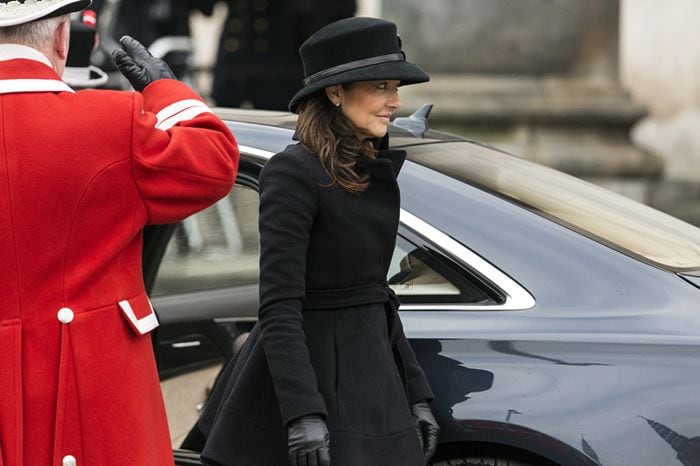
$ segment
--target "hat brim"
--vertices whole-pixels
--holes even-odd
[[[16,2],[4,3],[0,3],[0,27],[4,27],[15,26],[46,18],[58,16],[82,10],[90,6],[93,0],[44,0],[22,3]]]
[[[72,87],[81,89],[90,88],[98,88],[104,86],[107,82],[109,78],[108,74],[101,69],[91,64],[88,68],[65,68],[62,80]]]
[[[429,76],[421,69],[417,65],[404,61],[393,61],[354,69],[320,79],[304,87],[296,93],[290,101],[289,106],[289,110],[294,113],[297,113],[299,104],[305,99],[315,93],[327,87],[339,84],[343,84],[361,81],[386,80],[399,80],[401,86],[426,82],[430,80]]]

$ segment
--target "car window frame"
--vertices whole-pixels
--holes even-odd
[[[400,225],[396,237],[396,245],[392,259],[394,267],[390,267],[387,282],[400,298],[402,305],[430,303],[434,305],[438,303],[455,304],[501,304],[505,298],[501,292],[471,274],[440,251],[432,244]],[[416,267],[427,267],[430,273],[437,275],[440,279],[457,291],[443,294],[429,292],[421,293],[421,287],[426,285],[420,281],[424,277],[419,274],[406,281],[401,280],[398,276],[405,272],[412,274],[413,270],[396,270],[394,265],[399,265],[410,255]],[[395,255],[404,251],[404,256]],[[427,284],[427,289],[430,290],[431,285]],[[409,245],[410,251],[404,248]],[[418,279],[418,284],[412,281]],[[432,283],[439,286],[441,283]],[[410,291],[405,291],[406,286]]]
[[[534,307],[536,302],[534,296],[519,283],[471,249],[405,209],[401,207],[400,216],[400,230],[405,230],[420,238],[427,245],[438,252],[466,273],[479,280],[482,285],[490,288],[493,292],[502,297],[502,302],[484,303],[437,303],[433,302],[419,303],[402,303],[401,311],[422,311],[426,310],[439,311],[508,311],[525,310]]]

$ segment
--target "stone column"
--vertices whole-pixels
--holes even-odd
[[[664,183],[653,194],[652,204],[700,226],[700,46],[700,30],[697,26],[697,19],[700,15],[700,3],[696,0],[675,0],[671,2],[659,2],[655,0],[622,0],[622,11],[624,18],[621,29],[621,80],[634,96],[648,107],[650,115],[634,127],[632,138],[635,144],[661,157],[664,162]]]
[[[382,7],[382,0],[357,0],[357,9],[356,14],[357,16],[374,17],[381,17]]]
[[[430,84],[406,87],[402,92],[405,113],[409,113],[424,102],[435,104],[431,119],[432,127],[452,130],[497,145],[519,155],[583,176],[648,175],[661,171],[660,161],[630,145],[629,128],[645,114],[644,109],[633,102],[619,84],[618,63],[619,0],[416,0],[382,0],[382,17],[396,22],[409,60],[420,64],[433,78]]]
[[[581,74],[617,78],[617,62],[618,2],[613,0],[463,0],[382,0],[382,16],[399,24],[401,35],[405,40],[407,54],[432,72],[445,73],[512,74],[538,75],[547,74]]]

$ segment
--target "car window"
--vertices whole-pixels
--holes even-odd
[[[423,247],[418,246],[402,236],[398,236],[387,278],[389,284],[404,303],[499,303],[498,298],[487,292],[478,279],[462,269],[458,271],[450,267],[451,261]]]
[[[228,196],[209,208],[188,218],[177,226],[170,240],[157,274],[152,292],[153,297],[254,284],[258,283],[259,267],[258,192],[251,188],[237,183]],[[470,281],[463,270],[457,271],[449,266],[449,259],[437,257],[434,253],[398,235],[387,277],[389,283],[404,303],[474,303],[495,302],[474,277]]]
[[[258,193],[253,189],[237,183],[230,194],[211,207],[188,218],[179,224],[169,242],[158,272],[151,295],[155,296],[204,290],[257,283],[259,270]]]
[[[453,284],[433,268],[427,264],[427,253],[409,242],[400,238],[396,245],[388,274],[388,282],[398,295],[426,295],[430,296],[439,295],[455,296],[460,294],[459,288]]]
[[[415,162],[457,179],[480,187],[519,204],[543,216],[604,244],[658,266],[677,271],[700,269],[700,229],[655,209],[553,169],[484,147],[466,142],[448,142],[439,144],[423,145],[410,151],[409,158]]]

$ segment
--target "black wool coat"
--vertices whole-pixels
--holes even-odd
[[[202,457],[213,464],[237,466],[288,466],[286,425],[303,415],[318,414],[325,418],[329,429],[332,466],[417,466],[425,464],[409,407],[415,402],[433,399],[430,387],[404,335],[398,313],[398,300],[385,282],[398,228],[400,197],[396,177],[405,158],[404,151],[380,150],[377,159],[358,162],[358,168],[369,175],[369,187],[358,196],[331,184],[317,157],[299,143],[272,157],[260,175],[260,223],[261,253],[259,321],[240,352],[222,373],[198,426],[207,439]]]

